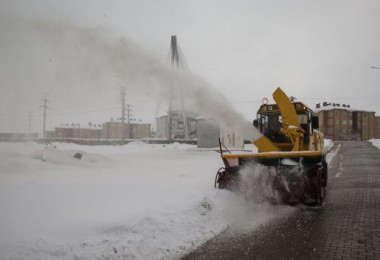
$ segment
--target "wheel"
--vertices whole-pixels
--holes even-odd
[[[305,189],[301,197],[301,200],[304,205],[309,206],[323,206],[325,201],[326,189],[324,175],[323,167],[317,167],[312,169],[311,174],[313,176],[307,177],[305,179]]]
[[[221,186],[222,179],[225,174],[225,168],[223,167],[221,167],[217,172],[215,179],[214,187],[217,188],[223,189],[222,184]]]
[[[319,200],[319,205],[322,206],[325,204],[326,188],[326,187],[322,185],[321,188]]]
[[[326,188],[328,181],[328,165],[326,161],[324,159],[322,162],[322,169],[323,175],[322,173],[323,179],[323,186]]]
[[[327,181],[326,180],[324,177],[324,171],[325,170],[322,169],[318,170],[318,174],[317,191],[317,201],[319,206],[323,206],[325,202],[326,188]]]
[[[215,187],[221,189],[234,190],[238,188],[239,182],[239,175],[237,172],[238,168],[227,168],[221,167],[218,171],[215,178]]]

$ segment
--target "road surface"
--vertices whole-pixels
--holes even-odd
[[[380,152],[378,148],[374,147],[368,142],[343,142],[335,145],[340,145],[338,152],[329,166],[329,181],[325,206],[315,208],[297,207],[295,211],[285,219],[278,219],[247,232],[237,232],[231,228],[208,242],[196,250],[183,258],[184,260],[199,259],[380,259]]]

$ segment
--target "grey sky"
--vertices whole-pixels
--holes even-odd
[[[35,21],[56,24],[61,22],[84,28],[103,27],[105,39],[127,38],[142,48],[142,52],[166,62],[171,35],[176,34],[190,69],[222,93],[247,119],[252,120],[262,97],[269,97],[278,85],[288,94],[297,97],[312,106],[321,101],[347,103],[354,107],[380,112],[380,70],[370,69],[371,65],[380,67],[380,1],[358,1],[282,1],[278,0],[246,1],[146,1],[7,1],[1,0],[0,5],[1,30],[0,39],[0,131],[27,131],[27,113],[33,111],[33,130],[41,132],[41,92],[48,92],[51,117],[47,122],[50,129],[60,122],[84,124],[89,121],[100,123],[118,115],[118,86],[130,84],[117,79],[103,80],[98,72],[109,63],[95,61],[99,66],[70,81],[70,76],[85,63],[75,63],[76,57],[68,57],[67,52],[57,53],[66,46],[59,37],[55,41],[37,36],[24,22]],[[153,98],[131,90],[129,100],[134,106],[135,117],[151,123],[156,106]],[[87,76],[95,78],[106,89],[96,88],[86,93]],[[52,118],[55,112],[55,122]]]

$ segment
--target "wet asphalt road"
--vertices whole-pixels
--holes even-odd
[[[242,232],[231,228],[208,242],[193,252],[183,258],[184,260],[197,259],[380,259],[380,151],[368,142],[341,142],[338,152],[329,166],[329,180],[325,207],[308,208],[304,207],[297,207],[294,212],[285,218],[277,219],[260,226],[254,230]]]

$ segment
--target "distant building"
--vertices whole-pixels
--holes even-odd
[[[175,139],[185,139],[185,126],[182,115],[179,111],[170,111],[170,115],[171,121],[169,121],[169,116],[167,115],[162,116],[156,119],[156,138]],[[197,138],[197,133],[196,114],[191,112],[186,112],[187,123],[188,129],[189,139],[193,139]]]
[[[375,139],[380,139],[380,117],[375,117]]]
[[[55,138],[62,139],[60,138],[79,139],[100,139],[101,137],[101,129],[82,128],[76,127],[56,127],[54,132],[50,131],[46,133],[47,138]]]
[[[50,138],[55,138],[55,131],[47,130],[45,132],[45,137],[49,139]]]
[[[151,136],[151,124],[124,124],[124,135],[125,139],[135,139],[150,138]],[[103,124],[103,127],[101,133],[101,138],[104,139],[122,139],[122,122],[107,122]]]
[[[355,111],[353,113],[352,111],[353,125],[353,140],[368,140],[374,138],[375,138],[375,112]]]
[[[122,122],[107,122],[103,124],[103,125],[101,133],[101,138],[104,139],[121,139],[122,137]],[[125,127],[125,138],[128,138],[128,129],[129,128]]]
[[[317,104],[316,106],[317,110],[315,111],[318,115],[320,124],[319,125],[320,130],[325,134],[325,138],[337,141],[357,141],[368,140],[372,138],[379,138],[380,130],[380,118],[375,116],[375,112],[371,111],[356,110],[350,107],[350,105],[324,102],[323,104]]]
[[[38,133],[0,133],[0,140],[13,140],[18,139],[33,140],[38,139]]]
[[[102,128],[97,127],[89,128],[82,128],[78,127],[66,126],[56,127],[54,131],[46,131],[46,137],[52,139],[56,138],[57,139],[122,139],[122,122],[107,122],[102,125]],[[134,139],[151,138],[151,124],[125,124],[124,131],[125,129],[125,139]]]
[[[150,138],[152,135],[151,128],[151,124],[130,124],[131,139],[137,139]]]

